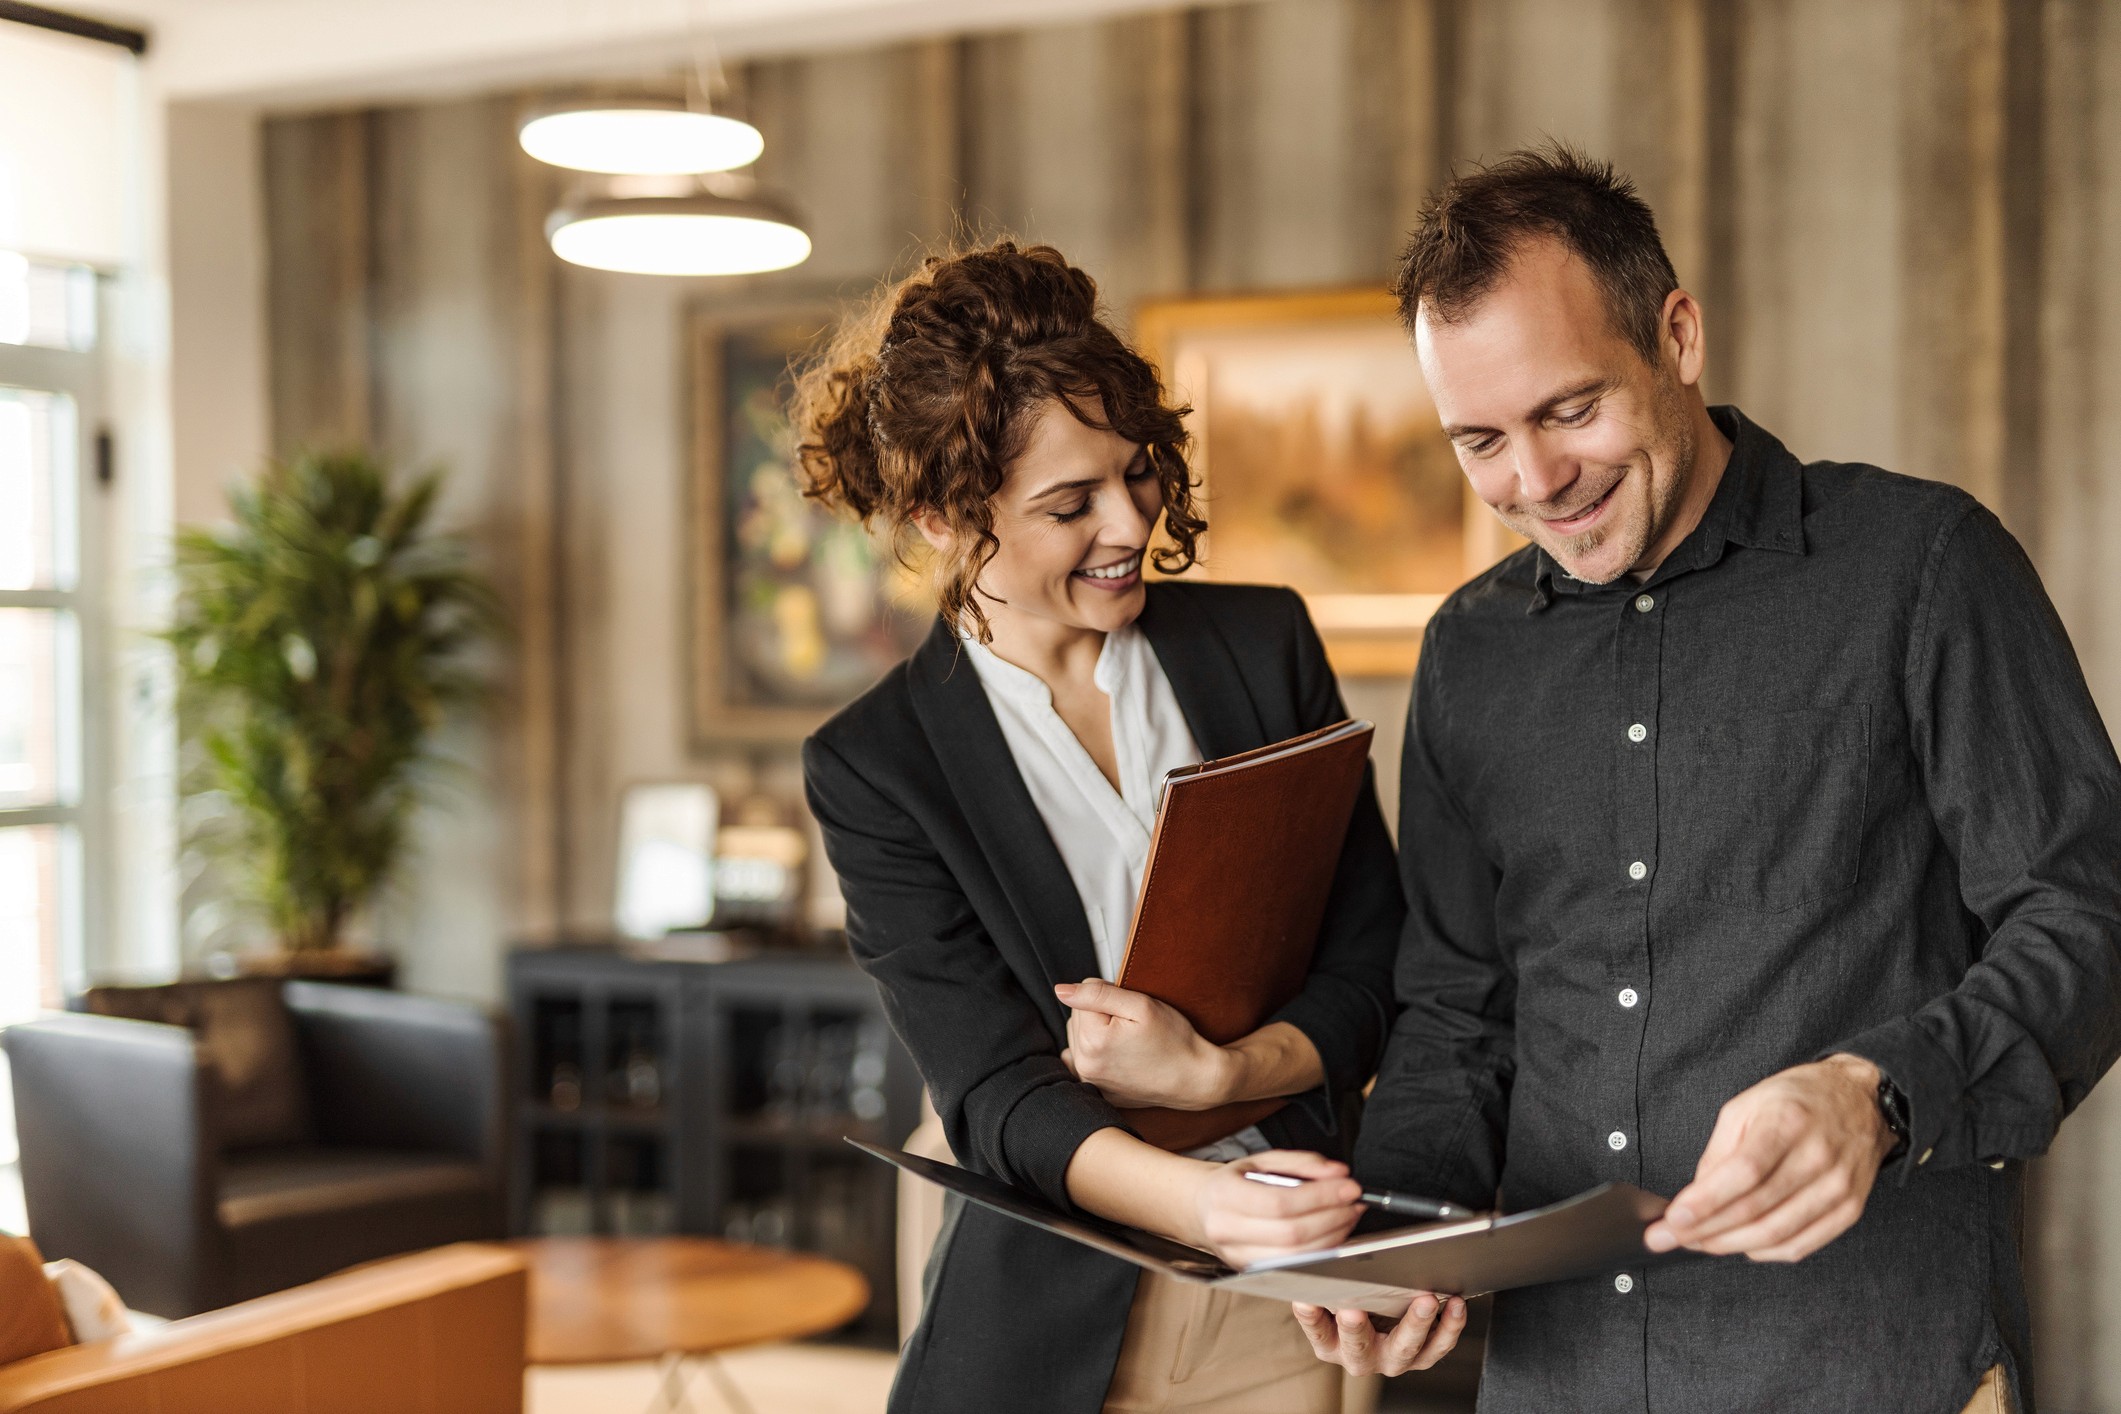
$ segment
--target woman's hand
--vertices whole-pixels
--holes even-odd
[[[1080,983],[1055,985],[1056,996],[1071,1009],[1063,1061],[1079,1079],[1097,1087],[1114,1106],[1203,1110],[1229,1101],[1239,1062],[1232,1053],[1203,1039],[1181,1013],[1161,1001],[1093,977]]]
[[[1346,1237],[1363,1213],[1359,1186],[1348,1174],[1347,1166],[1311,1152],[1268,1151],[1225,1164],[1209,1166],[1196,1189],[1195,1203],[1199,1233],[1208,1247],[1235,1267],[1272,1257],[1333,1247]],[[1242,1177],[1247,1170],[1260,1170],[1308,1180],[1299,1187],[1270,1186]]]
[[[1319,1360],[1340,1365],[1352,1375],[1382,1374],[1389,1377],[1432,1366],[1451,1350],[1466,1326],[1467,1314],[1463,1298],[1420,1293],[1397,1324],[1358,1309],[1335,1311],[1299,1303],[1292,1309]]]

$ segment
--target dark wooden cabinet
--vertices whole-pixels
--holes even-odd
[[[508,991],[516,1029],[516,1142],[511,1211],[518,1232],[628,1234],[683,1232],[789,1247],[849,1261],[867,1274],[875,1296],[859,1333],[895,1342],[895,1172],[844,1143],[850,1137],[897,1145],[918,1123],[920,1083],[910,1058],[890,1031],[873,985],[842,952],[770,953],[723,963],[667,961],[601,946],[517,949],[509,958]]]

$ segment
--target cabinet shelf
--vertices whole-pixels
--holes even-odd
[[[833,1150],[844,1148],[850,1139],[879,1144],[887,1142],[882,1125],[850,1116],[841,1121],[782,1121],[752,1118],[735,1118],[724,1122],[723,1135],[727,1143],[767,1148],[782,1147]]]
[[[844,953],[768,953],[715,964],[640,957],[600,947],[517,948],[508,959],[509,995],[521,1046],[513,1085],[517,1098],[513,1220],[517,1231],[667,1231],[779,1243],[854,1263],[867,1277],[876,1299],[855,1330],[864,1341],[896,1344],[896,1172],[847,1147],[847,1138],[895,1144],[918,1123],[920,1084],[910,1058],[889,1031],[875,988]],[[611,1101],[620,1074],[646,1065],[658,1105],[638,1108]],[[555,1083],[580,1090],[581,1104],[564,1109],[550,1102]]]
[[[578,1128],[599,1125],[611,1130],[632,1133],[658,1133],[670,1127],[672,1118],[663,1106],[652,1109],[601,1105],[588,1105],[572,1108],[564,1108],[540,1101],[525,1101],[519,1112],[527,1123],[555,1128]]]

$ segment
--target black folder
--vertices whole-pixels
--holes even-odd
[[[1662,1214],[1667,1200],[1628,1184],[1604,1184],[1545,1207],[1514,1214],[1418,1225],[1363,1238],[1329,1250],[1270,1259],[1238,1270],[1213,1255],[1147,1232],[1093,1217],[1066,1215],[1010,1186],[932,1159],[852,1140],[858,1148],[986,1208],[1173,1278],[1279,1300],[1400,1317],[1420,1291],[1464,1296],[1646,1266],[1654,1257],[1642,1244],[1643,1231]]]

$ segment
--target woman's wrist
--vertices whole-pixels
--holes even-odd
[[[1173,1234],[1175,1240],[1200,1250],[1212,1250],[1207,1229],[1207,1183],[1217,1172],[1219,1165],[1175,1155],[1188,1165],[1188,1170],[1176,1180],[1183,1188],[1185,1195],[1180,1218],[1184,1232]]]
[[[1220,1068],[1220,1099],[1214,1103],[1229,1103],[1281,1097],[1308,1091],[1324,1081],[1323,1063],[1313,1042],[1298,1028],[1286,1022],[1273,1022],[1220,1049],[1226,1058]]]
[[[1193,1247],[1204,1248],[1206,1242],[1204,1186],[1218,1166],[1161,1150],[1117,1127],[1098,1130],[1086,1139],[1072,1158],[1064,1180],[1071,1198],[1084,1209],[1099,1216],[1158,1233]]]
[[[1197,1104],[1191,1107],[1203,1110],[1234,1102],[1239,1099],[1253,1082],[1254,1070],[1253,1058],[1241,1041],[1230,1046],[1211,1046],[1207,1064],[1202,1068],[1205,1079]]]

